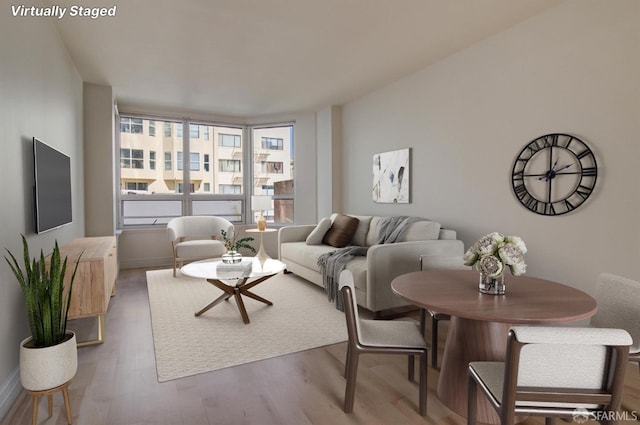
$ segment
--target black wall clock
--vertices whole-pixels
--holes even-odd
[[[584,203],[594,190],[597,178],[597,164],[595,156],[589,147],[581,140],[574,136],[558,133],[554,133],[539,137],[529,143],[523,148],[514,161],[512,172],[512,186],[515,195],[522,205],[531,211],[541,215],[554,216],[569,213]]]

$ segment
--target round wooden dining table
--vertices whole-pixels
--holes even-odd
[[[593,297],[570,286],[529,276],[505,275],[506,291],[505,295],[494,295],[479,293],[479,272],[469,270],[430,270],[404,274],[394,279],[391,284],[393,292],[409,303],[433,311],[450,315],[451,319],[438,382],[438,395],[443,404],[459,415],[466,417],[467,401],[468,363],[474,361],[504,361],[508,329],[514,324],[552,324],[573,322],[591,317],[597,312],[597,303]],[[485,398],[478,396],[478,421],[486,423],[499,423],[498,416]]]

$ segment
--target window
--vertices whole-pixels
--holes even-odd
[[[179,182],[177,186],[177,193],[181,193],[180,194],[184,193],[184,183],[180,182]],[[190,184],[190,191],[192,194],[195,190],[194,184]]]
[[[283,150],[283,139],[277,138],[263,137],[262,140],[262,149],[277,150]]]
[[[199,130],[199,125],[195,124],[190,124],[189,126],[190,132],[189,136],[191,137],[189,138],[199,138],[200,131]]]
[[[254,220],[250,205],[250,197],[255,194],[268,194],[274,197],[274,209],[267,212],[268,220],[276,222],[293,222],[293,125],[287,125],[268,128],[255,128],[201,121],[181,120],[121,115],[117,124],[121,130],[117,135],[122,163],[118,170],[119,227],[166,224],[171,218],[184,215],[212,215],[224,217],[235,223],[250,223]],[[243,143],[245,134],[251,143]]]
[[[200,170],[199,153],[190,153],[189,164],[191,172],[192,171],[198,171]],[[179,170],[183,170],[183,152],[177,152],[177,169]]]
[[[241,161],[239,160],[230,160],[222,159],[220,160],[219,161],[219,171],[222,172],[240,172],[241,170]]]
[[[223,147],[233,147],[240,148],[241,146],[241,136],[239,135],[225,134],[220,134],[219,137],[219,145]]]
[[[251,139],[254,151],[253,160],[253,180],[254,195],[272,195],[274,202],[274,209],[266,212],[267,221],[272,221],[277,223],[294,222],[294,192],[293,129],[292,125],[269,127],[251,127]]]
[[[283,172],[283,162],[263,161],[261,163],[262,171],[263,173],[278,174],[282,174]]]
[[[242,193],[240,185],[232,185],[223,184],[219,185],[219,192],[222,194],[240,194]]]
[[[142,134],[143,132],[143,120],[139,118],[123,118],[120,122],[120,129],[121,133],[125,133]]]
[[[147,191],[148,189],[148,183],[144,182],[126,182],[126,190],[129,191]]]
[[[121,168],[126,168],[143,169],[143,150],[137,149],[125,149],[120,149]]]

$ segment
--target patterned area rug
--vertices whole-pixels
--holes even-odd
[[[343,313],[335,309],[334,304],[328,302],[323,289],[293,275],[279,274],[253,288],[253,292],[273,302],[272,307],[243,296],[251,323],[244,324],[233,298],[216,306],[201,316],[196,318],[193,314],[223,293],[203,279],[189,278],[178,273],[177,278],[172,278],[172,270],[147,271],[147,279],[158,379],[161,382],[340,342],[347,340],[346,324]]]

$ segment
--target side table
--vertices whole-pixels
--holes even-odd
[[[263,242],[263,234],[268,233],[277,232],[278,229],[271,228],[267,228],[264,230],[255,229],[247,229],[246,232],[249,233],[260,233],[260,244],[258,252],[256,256],[262,264],[267,259],[271,258],[264,249]]]

